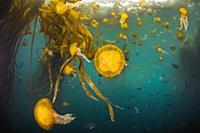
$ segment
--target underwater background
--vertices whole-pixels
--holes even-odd
[[[199,128],[200,116],[200,60],[200,4],[198,0],[185,5],[189,11],[189,25],[188,30],[184,33],[186,37],[182,40],[177,39],[177,29],[179,26],[179,18],[180,16],[178,11],[180,3],[162,10],[155,14],[151,15],[143,13],[139,13],[135,14],[129,13],[129,29],[125,31],[121,29],[119,25],[111,25],[101,24],[99,29],[102,33],[102,37],[111,40],[116,40],[115,44],[125,51],[128,47],[128,52],[126,53],[127,65],[121,74],[115,78],[109,79],[99,76],[92,62],[90,63],[84,62],[86,70],[95,84],[111,102],[124,108],[124,110],[114,109],[115,113],[115,122],[110,121],[107,108],[104,102],[95,102],[88,98],[84,92],[81,86],[78,78],[65,77],[60,88],[57,101],[55,105],[55,110],[61,114],[72,113],[77,117],[74,121],[68,125],[62,126],[55,125],[49,132],[54,133],[58,132],[62,133],[66,132],[71,133],[101,133],[105,132],[128,133],[158,133],[189,132],[194,133],[193,128]],[[38,59],[41,50],[45,43],[45,39],[42,33],[39,32],[40,28],[40,23],[37,24],[35,40],[33,47],[32,60],[30,60],[31,52],[31,45],[22,45],[18,50],[15,63],[20,64],[15,66],[15,78],[13,82],[12,89],[11,99],[8,106],[10,108],[8,112],[9,118],[5,121],[9,126],[9,131],[14,132],[26,132],[33,133],[46,132],[39,127],[34,120],[33,111],[35,101],[45,96],[48,92],[48,85],[45,83],[36,90],[38,99],[34,99],[30,86],[36,82],[40,82],[36,79],[40,66]],[[169,29],[163,28],[162,24],[158,24],[153,21],[153,18],[159,16],[162,20],[166,20],[171,24]],[[129,32],[135,32],[142,37],[142,46],[138,45],[138,41],[134,45],[131,41],[134,37]],[[118,38],[118,34],[123,32],[127,34],[129,41],[121,40]],[[136,24],[137,17],[142,18],[145,24],[141,27]],[[155,50],[158,45],[165,49],[165,53],[159,53]],[[30,43],[33,35],[27,35],[22,38]],[[160,56],[164,57],[163,61],[158,60]],[[89,27],[90,31],[95,33],[93,28]],[[33,27],[35,21],[33,21],[30,26]],[[30,77],[33,77],[31,82]]]

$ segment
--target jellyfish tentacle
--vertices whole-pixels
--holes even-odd
[[[180,20],[180,26],[179,30],[182,30],[183,26],[183,21],[181,17]]]
[[[96,97],[91,94],[86,86],[86,85],[83,80],[83,78],[80,71],[79,70],[78,75],[79,79],[82,87],[88,97],[96,101],[99,101]]]

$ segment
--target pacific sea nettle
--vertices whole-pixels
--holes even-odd
[[[107,78],[111,78],[116,76],[120,74],[124,67],[126,63],[122,50],[113,44],[104,45],[97,49],[96,55],[90,54],[96,52],[90,52],[95,48],[94,40],[95,38],[93,34],[88,30],[87,26],[83,24],[82,14],[77,10],[75,1],[71,0],[70,1],[64,0],[52,0],[47,3],[43,4],[39,9],[39,20],[41,24],[41,30],[44,34],[47,39],[46,45],[44,49],[44,53],[41,58],[41,62],[47,64],[49,76],[50,88],[50,92],[54,91],[53,94],[52,105],[56,102],[59,87],[62,77],[68,75],[78,75],[81,84],[83,89],[88,97],[98,102],[98,99],[88,90],[87,83],[91,89],[99,98],[105,102],[108,108],[111,121],[115,122],[114,115],[113,106],[122,109],[122,108],[118,106],[111,103],[99,90],[95,85],[90,78],[88,74],[85,70],[83,61],[85,60],[88,62],[94,58],[95,67],[98,73]],[[50,112],[50,116],[54,116],[52,112],[54,112],[50,103],[48,99],[42,99],[44,104],[40,104],[41,100],[38,101],[35,107],[35,117],[36,121],[40,120],[40,112],[44,112],[43,109],[48,109],[46,110]],[[59,69],[56,80],[53,80],[52,75],[52,68],[53,62],[52,62],[54,55],[58,55],[62,62]],[[45,121],[49,120],[54,121],[53,117],[45,117]],[[39,124],[42,128],[47,129],[52,126],[44,126],[44,127]],[[66,124],[70,122],[63,122],[60,124]],[[38,108],[38,105],[42,105],[40,108]],[[78,62],[78,68],[76,68],[77,64]],[[75,118],[73,117],[71,121]]]

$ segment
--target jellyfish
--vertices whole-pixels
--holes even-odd
[[[185,29],[183,30],[187,31],[188,25],[188,9],[185,7],[181,7],[179,8],[180,18],[180,26],[179,30]]]
[[[169,54],[168,52],[161,47],[157,47],[156,50],[158,53]]]
[[[76,77],[76,73],[75,69],[73,65],[69,63],[69,64],[66,65],[63,70],[63,74],[66,75],[71,75],[75,77]]]
[[[128,25],[127,21],[129,16],[128,15],[128,14],[123,12],[123,13],[120,14],[120,24],[122,29],[128,29]]]
[[[112,44],[108,44],[99,48],[95,55],[94,59],[94,63],[95,67],[98,72],[98,73],[107,78],[115,77],[116,76],[120,74],[124,67],[126,63],[124,55],[121,49],[116,46]]]
[[[71,123],[75,118],[72,114],[68,114],[62,115],[58,114],[53,108],[51,101],[47,98],[43,98],[39,100],[36,104],[34,108],[34,116],[35,120],[40,127],[46,130],[50,130],[53,126],[55,124],[65,125]]]
[[[126,34],[122,33],[121,32],[118,36],[120,39],[128,41],[128,36],[127,38]]]

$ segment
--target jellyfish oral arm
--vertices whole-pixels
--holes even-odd
[[[184,28],[185,31],[187,31],[188,27],[188,17],[186,15],[185,17],[181,17],[180,20],[180,26],[179,30],[182,30]]]
[[[81,57],[87,61],[89,64],[90,62],[90,60],[82,53],[81,52],[81,51],[78,47],[77,54],[77,55]]]
[[[54,123],[56,124],[65,125],[71,123],[74,119],[75,121],[75,118],[72,114],[60,115],[58,113],[54,113],[54,117],[55,119]]]
[[[184,23],[184,26],[186,32],[188,28],[188,17],[186,16]]]
[[[180,26],[179,30],[182,30],[183,26],[183,21],[181,17],[180,20]]]

